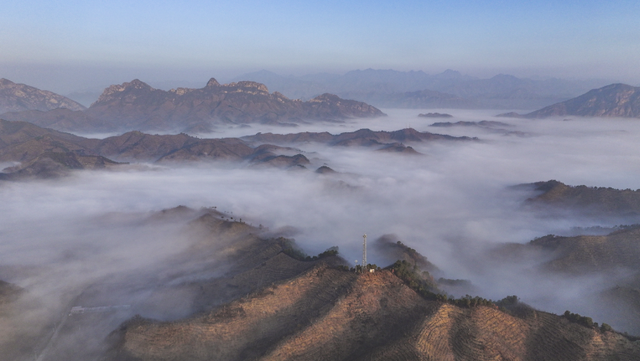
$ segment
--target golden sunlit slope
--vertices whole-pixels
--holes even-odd
[[[113,360],[603,360],[607,359],[636,360],[640,358],[640,346],[613,332],[603,332],[572,323],[562,317],[542,312],[534,312],[526,319],[517,318],[493,307],[481,306],[466,308],[423,299],[388,270],[361,275],[320,265],[292,279],[266,287],[261,291],[218,308],[207,314],[175,322],[160,322],[139,318],[131,319],[111,335],[113,345],[108,359]]]

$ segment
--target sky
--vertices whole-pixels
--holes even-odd
[[[525,77],[556,77],[582,79],[600,78],[634,84],[640,83],[637,65],[640,59],[640,2],[625,0],[602,1],[578,0],[528,2],[499,0],[482,1],[460,0],[438,1],[342,1],[306,2],[286,0],[261,1],[247,0],[224,1],[122,0],[100,1],[63,0],[59,1],[29,0],[4,0],[0,15],[0,77],[64,93],[129,81],[136,77],[149,82],[176,81],[205,83],[210,77],[229,79],[244,73],[265,69],[284,75],[300,75],[319,72],[342,73],[357,69],[422,70],[433,75],[450,68],[472,76],[487,77],[502,73]]]

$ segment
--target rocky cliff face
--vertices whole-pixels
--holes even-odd
[[[54,109],[63,108],[76,111],[86,109],[82,105],[70,99],[52,92],[38,89],[24,84],[16,84],[9,80],[2,78],[0,81],[0,113],[9,112],[13,112],[29,110],[35,110],[46,111]]]
[[[617,117],[640,118],[640,88],[631,86],[624,84],[612,84],[601,88],[592,90],[578,97],[546,107],[525,115],[525,117],[532,118],[539,118],[551,116],[561,116],[570,115],[596,117]]]

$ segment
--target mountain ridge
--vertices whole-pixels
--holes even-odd
[[[85,107],[69,98],[63,96],[49,91],[43,90],[23,84],[16,83],[4,78],[0,78],[0,113],[21,111],[28,110],[35,110],[46,111],[61,108],[65,108],[73,111],[86,109]]]
[[[183,133],[172,135],[149,134],[138,131],[133,131],[101,139],[87,138],[39,127],[31,123],[20,121],[9,121],[0,119],[0,162],[15,162],[19,164],[6,168],[0,175],[2,179],[16,179],[23,175],[53,177],[63,175],[66,169],[100,169],[128,162],[177,163],[207,161],[247,162],[252,165],[269,165],[281,168],[304,167],[311,164],[304,151],[286,146],[295,143],[317,142],[329,146],[356,146],[367,147],[379,150],[409,154],[418,154],[414,149],[403,144],[409,142],[438,141],[473,141],[477,138],[447,136],[426,132],[421,133],[411,128],[390,132],[365,129],[333,135],[327,132],[319,133],[297,133],[282,135],[269,133],[239,138],[198,138]]]
[[[292,100],[278,92],[270,93],[265,84],[249,81],[244,81],[222,84],[211,78],[203,88],[178,88],[167,91],[154,88],[138,79],[107,87],[96,101],[88,109],[80,108],[70,111],[42,109],[27,109],[28,113],[18,112],[9,112],[2,115],[4,119],[28,121],[66,131],[98,132],[140,130],[145,131],[210,131],[218,125],[233,125],[240,126],[252,123],[260,123],[278,125],[292,125],[314,121],[340,122],[352,118],[369,118],[385,116],[379,109],[365,103],[341,98],[333,94],[323,93],[308,101]]]

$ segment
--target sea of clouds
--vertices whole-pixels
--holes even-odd
[[[613,226],[616,220],[596,221],[575,216],[547,217],[523,207],[524,200],[535,195],[531,190],[509,188],[515,185],[555,179],[567,184],[640,189],[640,122],[634,119],[534,119],[495,118],[493,112],[466,110],[435,110],[452,114],[454,118],[436,119],[416,117],[428,111],[386,109],[387,117],[282,128],[265,126],[221,128],[199,137],[237,137],[261,132],[294,133],[305,131],[328,131],[334,134],[365,128],[390,131],[411,127],[419,131],[479,138],[471,141],[441,141],[410,144],[421,156],[381,152],[365,147],[331,147],[315,143],[294,145],[313,162],[306,170],[281,170],[238,164],[202,163],[177,166],[139,165],[112,171],[82,171],[61,179],[0,183],[0,278],[26,289],[53,313],[66,309],[75,295],[94,282],[122,273],[145,274],[145,270],[161,269],[163,261],[189,246],[191,240],[178,234],[179,224],[153,225],[140,221],[154,212],[182,205],[194,208],[213,207],[256,226],[260,224],[273,230],[290,225],[297,230],[293,237],[308,254],[316,254],[332,246],[340,246],[340,253],[350,264],[361,257],[362,236],[365,232],[371,241],[385,234],[393,234],[433,262],[445,277],[471,280],[482,297],[497,299],[514,294],[535,307],[560,314],[573,305],[572,312],[591,311],[597,308],[578,302],[585,293],[607,287],[606,280],[590,277],[575,279],[550,279],[531,271],[535,263],[515,263],[485,258],[484,250],[503,243],[523,243],[550,233],[560,234],[578,226]],[[471,121],[490,120],[507,123],[490,127],[432,127],[433,121]],[[339,173],[325,176],[313,171],[324,164]],[[377,263],[383,258],[372,251],[368,262]]]

